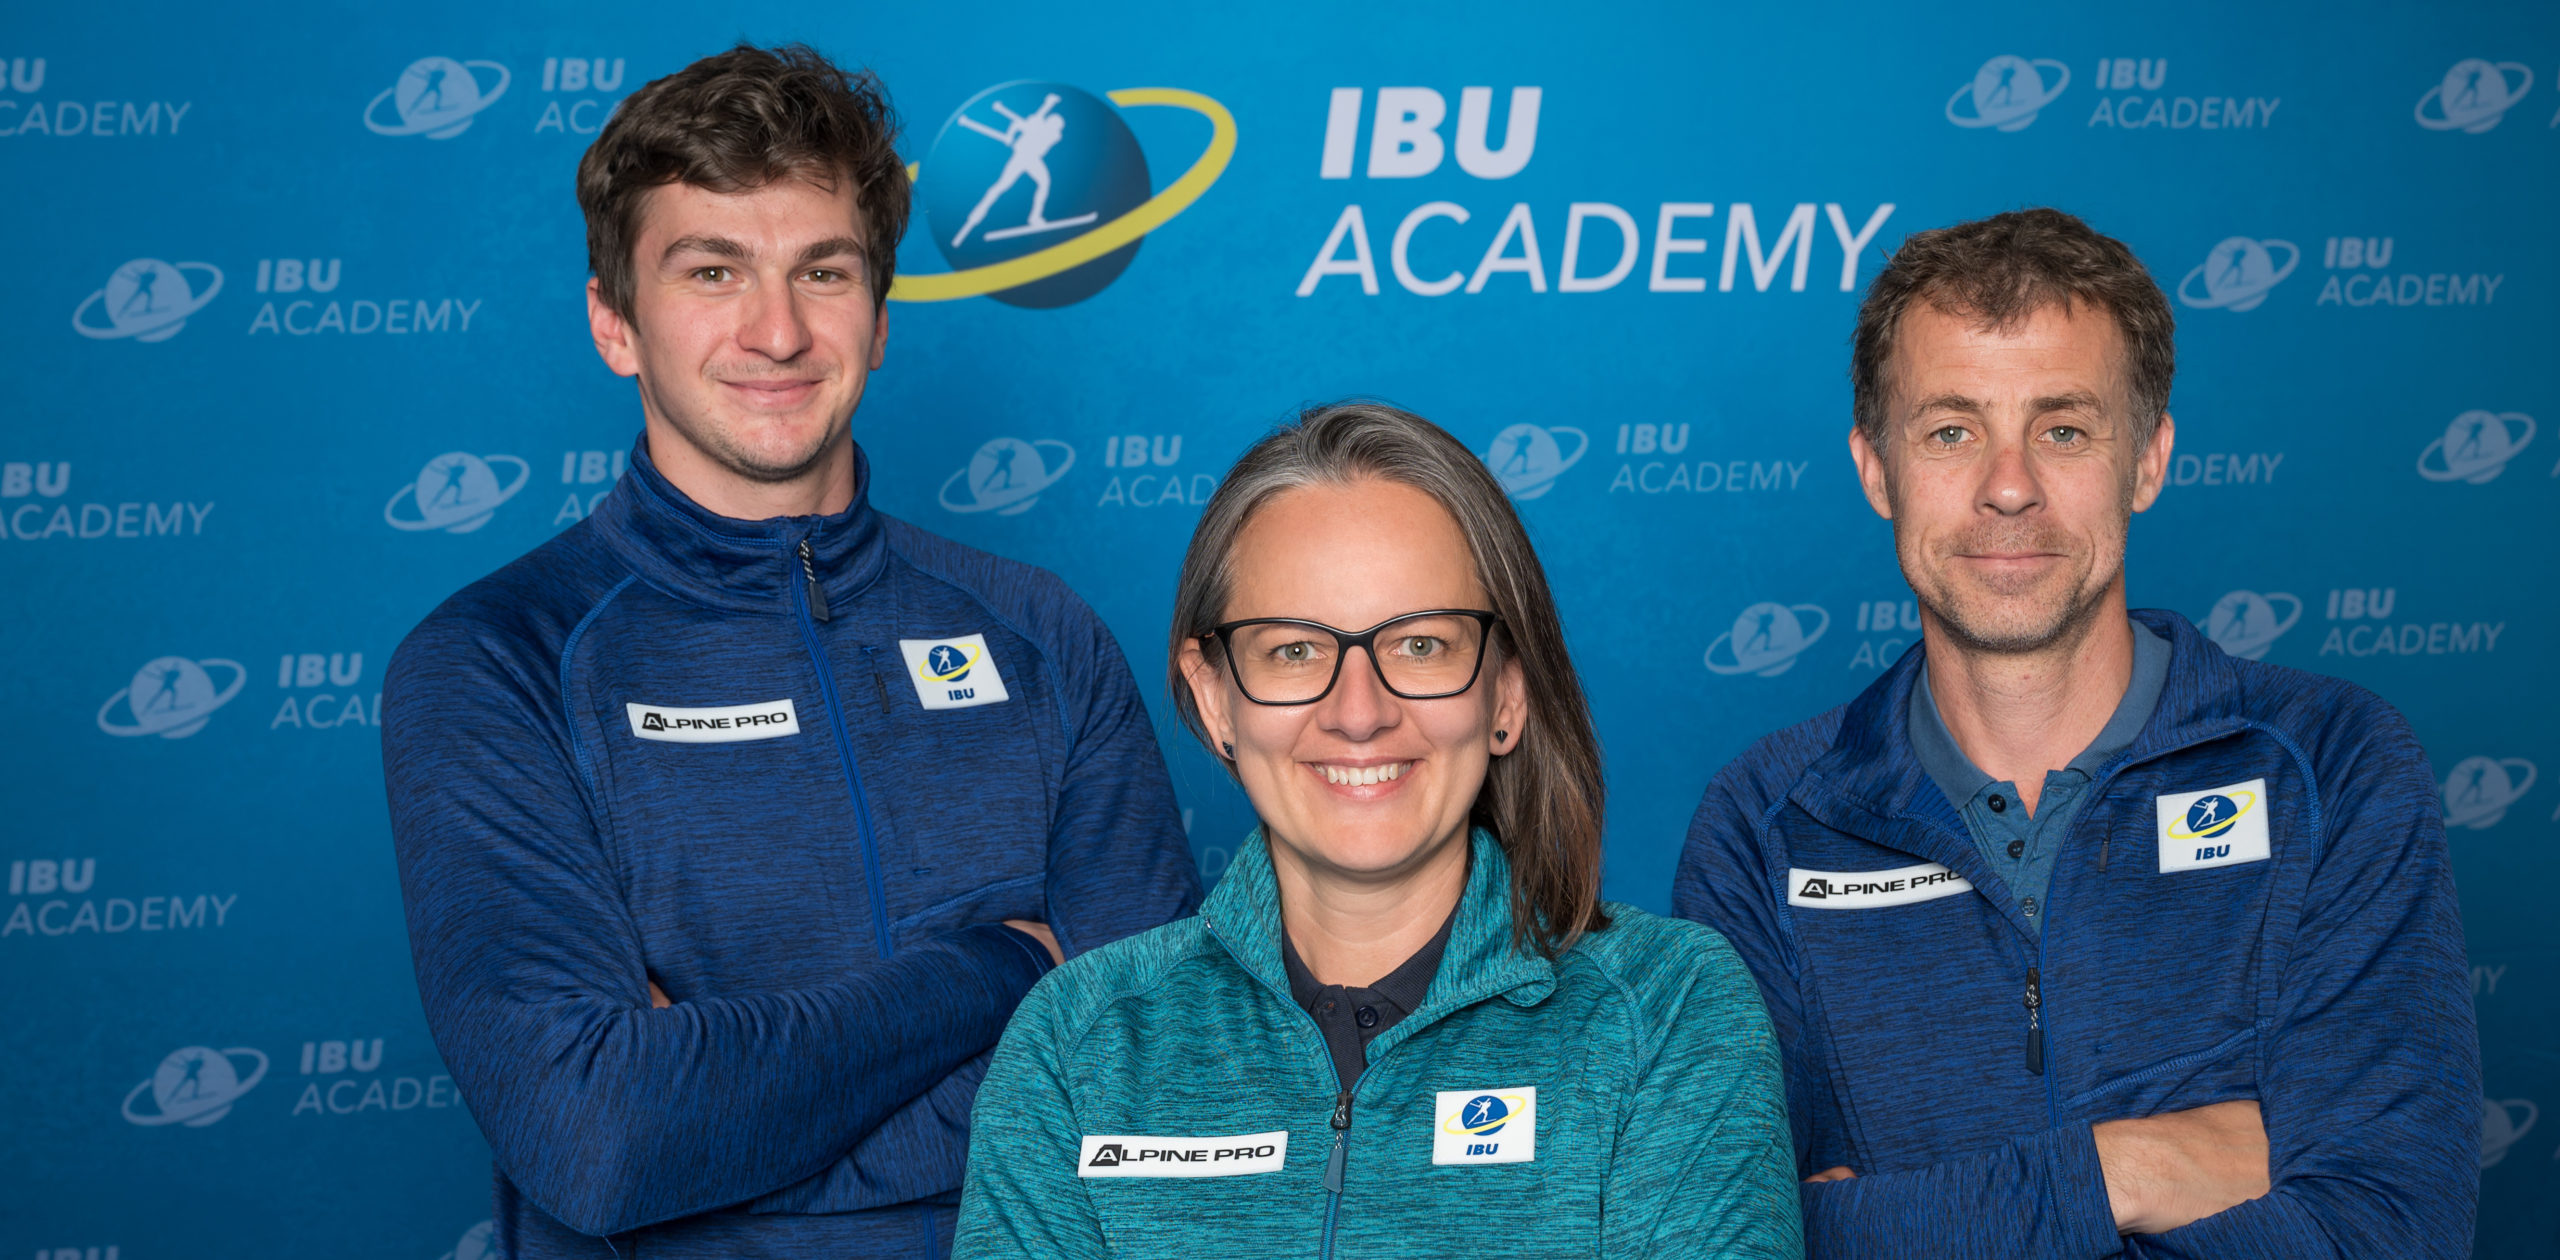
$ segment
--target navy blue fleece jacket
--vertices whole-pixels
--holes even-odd
[[[2169,679],[2146,729],[2095,776],[2058,855],[2039,938],[1912,752],[1906,718],[1919,647],[1849,705],[1764,739],[1715,778],[1696,816],[1675,883],[1675,910],[1720,929],[1755,972],[1783,1048],[1799,1175],[1846,1164],[1858,1177],[1803,1187],[1807,1251],[1816,1256],[1958,1255],[2276,1257],[2467,1256],[2476,1207],[2480,1073],[2461,931],[2432,773],[2402,717],[2367,691],[2334,679],[2230,657],[2174,613],[2133,614],[2172,643]],[[2258,1100],[2270,1145],[2271,1193],[2170,1232],[2118,1238],[2091,1125],[2235,1099]]]
[[[498,1243],[509,1256],[751,1256],[934,1255],[948,1246],[976,1085],[1011,1011],[1048,966],[1045,951],[1001,920],[1046,921],[1070,956],[1194,912],[1200,892],[1158,747],[1123,655],[1096,615],[1050,574],[955,545],[872,510],[860,453],[856,502],[837,516],[736,521],[705,512],[658,475],[642,444],[628,474],[584,522],[438,607],[397,652],[385,683],[385,773],[414,959],[430,1030],[495,1155]],[[675,1005],[651,1008],[652,979]]]

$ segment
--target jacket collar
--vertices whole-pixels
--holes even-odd
[[[879,576],[888,559],[882,519],[868,501],[869,466],[866,454],[855,444],[855,489],[850,507],[836,514],[741,520],[717,515],[693,501],[654,468],[645,433],[635,445],[626,475],[588,519],[618,553],[648,584],[681,599],[729,612],[785,614],[795,610],[796,587],[804,579],[797,546],[808,540],[819,581],[832,606],[851,599]]]
[[[1511,943],[1512,917],[1508,861],[1499,842],[1487,831],[1478,827],[1470,833],[1470,870],[1455,912],[1440,965],[1418,1010],[1379,1037],[1379,1043],[1397,1039],[1445,1014],[1499,994],[1524,1007],[1541,1001],[1555,988],[1554,964],[1536,953],[1516,950]],[[1281,954],[1282,927],[1277,883],[1264,835],[1258,827],[1244,842],[1224,876],[1204,902],[1201,913],[1212,934],[1242,968],[1286,1001],[1291,993]],[[1386,1048],[1373,1042],[1372,1060]]]
[[[1827,821],[1844,811],[1867,814],[1874,825],[1893,820],[1931,824],[1946,835],[1947,844],[1927,844],[1924,855],[1967,874],[1979,884],[1979,863],[1960,816],[1923,769],[1910,741],[1908,708],[1926,653],[1917,642],[1894,667],[1847,705],[1834,744],[1809,766],[1794,795],[1799,803]],[[2221,649],[2175,611],[2144,609],[2129,614],[2169,643],[2167,677],[2152,714],[2135,740],[2096,772],[2100,778],[2125,765],[2235,732],[2245,726],[2237,665]],[[1876,832],[1857,827],[1841,828],[1873,836]]]

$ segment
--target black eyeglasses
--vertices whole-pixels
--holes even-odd
[[[1480,671],[1490,630],[1502,619],[1495,613],[1480,610],[1442,609],[1403,614],[1363,631],[1346,632],[1312,620],[1281,618],[1247,619],[1220,624],[1198,638],[1221,645],[1247,700],[1264,706],[1312,705],[1329,694],[1338,681],[1343,661],[1354,647],[1365,650],[1380,681],[1390,693],[1405,699],[1437,699],[1470,690]]]

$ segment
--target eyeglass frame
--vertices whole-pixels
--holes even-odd
[[[1489,647],[1495,627],[1505,624],[1500,614],[1486,610],[1443,608],[1397,614],[1362,631],[1347,632],[1310,619],[1279,617],[1242,619],[1219,624],[1194,637],[1198,642],[1217,642],[1239,691],[1249,702],[1268,707],[1298,707],[1320,703],[1338,686],[1343,664],[1353,647],[1363,649],[1381,686],[1390,694],[1406,700],[1429,700],[1455,697],[1470,691],[1479,679],[1487,652],[1480,651],[1466,684],[1449,691],[1415,694],[1397,689],[1386,677],[1375,646],[1379,631],[1397,623],[1428,616],[1460,616],[1476,620]],[[1278,624],[1305,627],[1332,635],[1339,652],[1324,689],[1306,700],[1270,701],[1254,696],[1242,681],[1240,669],[1234,668],[1233,632],[1248,626]]]

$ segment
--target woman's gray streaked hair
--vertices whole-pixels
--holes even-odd
[[[1215,747],[1181,667],[1182,648],[1198,642],[1213,668],[1226,669],[1211,629],[1224,620],[1233,588],[1233,545],[1253,515],[1277,496],[1298,487],[1346,485],[1371,477],[1421,490],[1449,512],[1472,551],[1477,578],[1500,621],[1493,634],[1490,679],[1505,658],[1522,665],[1528,715],[1512,751],[1493,760],[1470,816],[1500,841],[1511,863],[1514,943],[1553,956],[1610,921],[1599,901],[1604,794],[1600,752],[1584,694],[1566,649],[1561,621],[1538,556],[1508,497],[1477,456],[1442,428],[1416,415],[1375,402],[1356,400],[1311,407],[1255,444],[1237,461],[1205,506],[1184,559],[1175,597],[1167,686],[1182,720],[1205,746]]]

